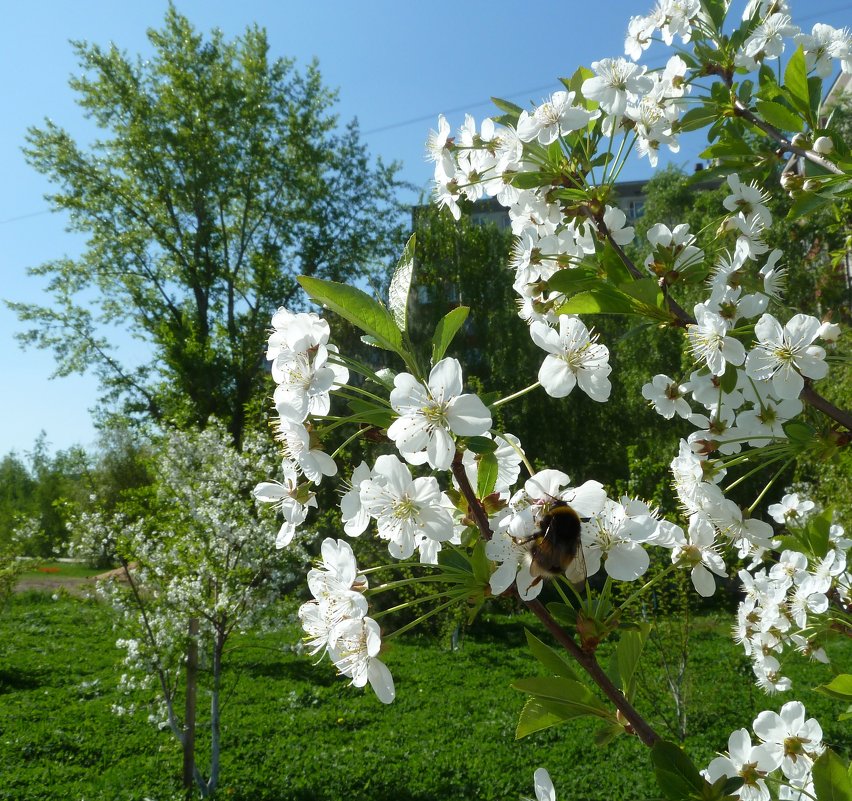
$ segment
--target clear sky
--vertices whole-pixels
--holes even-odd
[[[363,136],[373,154],[403,162],[403,178],[426,190],[431,172],[423,157],[423,143],[439,112],[445,112],[455,128],[467,110],[479,119],[491,111],[490,96],[502,96],[524,106],[559,88],[555,80],[598,58],[620,55],[628,17],[649,12],[652,2],[621,0],[539,2],[535,7],[512,0],[474,0],[438,5],[397,0],[314,0],[305,3],[292,0],[181,0],[175,6],[204,33],[217,26],[231,39],[255,22],[267,29],[273,56],[294,57],[302,66],[316,56],[326,85],[339,88],[338,112],[342,120],[358,117]],[[68,40],[84,40],[104,45],[113,42],[130,54],[150,52],[145,30],[162,25],[167,0],[131,3],[100,0],[5,3],[0,38],[0,259],[0,299],[40,302],[43,285],[25,274],[27,268],[59,257],[77,255],[85,243],[65,231],[64,216],[50,213],[43,195],[50,190],[48,183],[26,164],[20,151],[27,128],[49,117],[83,141],[92,134],[66,81],[78,69]],[[88,411],[98,399],[94,376],[50,378],[54,365],[52,353],[31,349],[21,352],[13,336],[22,326],[5,306],[0,307],[0,371],[5,389],[0,392],[0,453],[28,451],[42,429],[53,448],[92,444],[96,436]],[[793,0],[794,20],[808,31],[817,20],[840,27],[852,24],[852,3],[835,0]],[[690,170],[700,146],[696,142],[669,159]],[[621,177],[634,179],[651,176],[646,162],[635,161]],[[145,352],[137,342],[121,341],[120,355],[129,360]],[[649,66],[663,64],[650,50]]]

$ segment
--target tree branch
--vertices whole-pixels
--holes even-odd
[[[799,398],[849,430],[852,431],[852,413],[835,406],[816,392],[811,386],[806,385],[800,394]]]
[[[736,115],[746,119],[778,143],[782,149],[800,156],[830,172],[836,175],[845,175],[843,171],[833,163],[814,151],[795,145],[778,129],[762,120],[739,100],[734,99],[734,110]]]
[[[594,655],[581,649],[572,636],[563,630],[537,598],[524,603],[541,621],[554,637],[583,668],[628,722],[635,733],[646,746],[651,747],[661,739],[658,735],[613,683],[599,665]]]
[[[533,599],[524,603],[542,622],[555,638],[569,653],[585,671],[627,721],[632,729],[645,745],[651,747],[661,739],[604,672],[593,654],[585,652],[564,629],[560,627],[540,601]],[[462,494],[468,503],[469,511],[484,539],[490,541],[492,534],[485,510],[473,491],[462,463],[461,452],[457,451],[451,467]]]

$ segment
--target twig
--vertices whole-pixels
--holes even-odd
[[[761,119],[737,99],[734,99],[734,110],[737,115],[747,120],[757,127],[778,143],[783,149],[796,154],[821,167],[831,173],[837,175],[845,175],[844,171],[831,162],[812,150],[795,145],[778,129]]]

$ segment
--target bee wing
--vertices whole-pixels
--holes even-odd
[[[565,571],[564,575],[573,585],[582,585],[585,581],[587,576],[585,559],[582,547],[579,547],[575,559],[569,565]]]

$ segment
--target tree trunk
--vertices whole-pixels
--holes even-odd
[[[195,782],[195,741],[198,659],[198,645],[197,636],[199,632],[199,622],[197,618],[190,618],[188,630],[188,641],[186,659],[186,688],[183,748],[183,785],[186,792],[187,801],[191,799]]]

